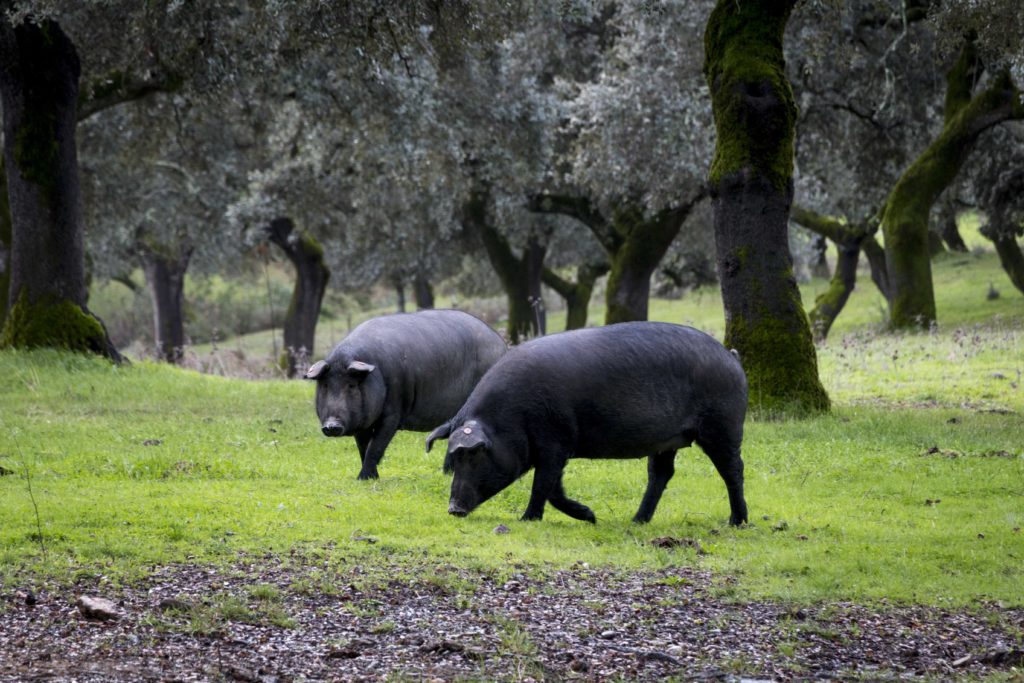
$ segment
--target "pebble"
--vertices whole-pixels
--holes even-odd
[[[111,601],[104,598],[87,596],[83,596],[77,597],[76,604],[79,610],[86,618],[98,620],[111,621],[117,620],[121,616],[118,607]]]

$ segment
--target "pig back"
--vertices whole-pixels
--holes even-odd
[[[476,416],[496,415],[499,423],[515,423],[514,429],[526,430],[530,443],[560,442],[575,457],[598,458],[641,457],[687,445],[706,431],[740,443],[747,402],[747,382],[738,359],[711,336],[689,327],[665,323],[635,322],[550,335],[513,348],[485,377],[466,406]]]
[[[502,337],[485,323],[472,315],[457,310],[430,310],[413,313],[390,314],[366,321],[354,329],[338,347],[347,361],[360,360],[376,365],[381,373],[386,392],[384,412],[398,412],[401,418],[400,428],[426,431],[451,418],[463,403],[481,377],[505,352],[506,346]]]

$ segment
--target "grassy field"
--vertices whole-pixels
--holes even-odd
[[[751,526],[729,529],[725,487],[699,448],[680,451],[676,472],[651,525],[630,524],[646,479],[645,462],[574,461],[566,471],[566,491],[596,510],[597,526],[576,522],[549,508],[539,524],[516,521],[527,503],[531,474],[463,520],[446,515],[449,479],[440,472],[441,455],[423,453],[423,434],[400,433],[381,466],[380,482],[357,482],[358,458],[353,440],[320,437],[309,382],[228,380],[146,362],[114,368],[103,361],[47,351],[0,353],[0,580],[33,573],[70,580],[85,573],[125,580],[170,561],[227,562],[240,552],[288,554],[294,550],[372,559],[385,555],[420,568],[436,561],[500,570],[510,563],[559,568],[578,562],[632,568],[696,565],[722,576],[720,592],[741,599],[761,596],[797,602],[880,599],[934,605],[964,605],[984,601],[1024,605],[1024,394],[1024,298],[996,280],[1004,296],[987,301],[988,282],[1001,275],[992,255],[951,257],[938,264],[936,278],[941,326],[931,333],[891,335],[879,332],[878,296],[867,283],[856,292],[828,343],[819,348],[820,374],[836,405],[831,415],[803,421],[748,421],[744,452]],[[677,302],[653,301],[651,318],[693,323],[721,335],[721,307],[716,293],[704,292]],[[664,536],[697,540],[701,548],[655,548],[649,541]],[[820,282],[804,291],[807,302]],[[494,534],[500,523],[511,533]]]

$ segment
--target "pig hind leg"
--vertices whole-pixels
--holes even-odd
[[[731,511],[730,524],[736,526],[747,522],[747,508],[744,496],[744,466],[740,453],[740,444],[738,439],[728,439],[716,434],[716,438],[697,439],[697,442],[712,461],[727,487]]]
[[[652,517],[668,482],[674,474],[674,459],[676,454],[676,450],[668,450],[649,456],[648,461],[648,484],[639,508],[633,519],[637,523],[648,523]]]

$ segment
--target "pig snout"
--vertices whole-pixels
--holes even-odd
[[[326,419],[322,426],[322,431],[325,436],[332,437],[338,437],[344,435],[344,427],[339,421],[333,418]]]
[[[448,510],[449,514],[459,517],[466,517],[470,512],[467,510],[457,502],[451,499]]]

